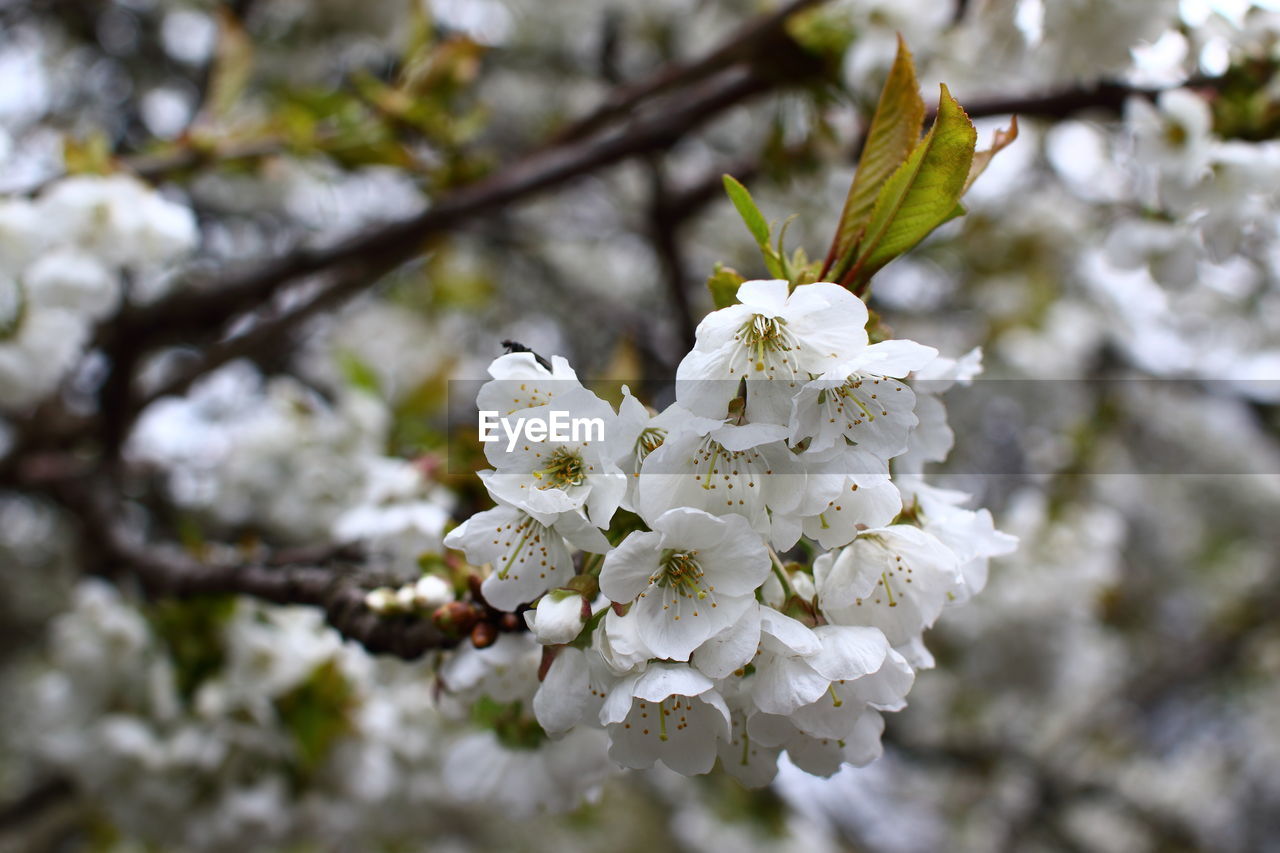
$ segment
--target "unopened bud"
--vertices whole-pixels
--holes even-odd
[[[761,601],[765,604],[776,609],[780,608],[784,605],[786,597],[786,593],[780,582],[775,574],[770,574],[766,579],[760,591]]]
[[[405,585],[395,591],[395,600],[397,608],[407,612],[414,609],[416,602],[415,589],[413,585]]]
[[[807,573],[800,571],[789,573],[789,581],[794,595],[799,598],[807,602],[812,602],[816,596],[816,587],[813,578]]]
[[[582,630],[585,621],[584,610],[589,617],[589,607],[585,607],[585,599],[576,591],[564,589],[555,589],[550,591],[540,599],[535,609],[526,612],[523,616],[539,642],[545,645],[557,645],[571,643]]]
[[[421,609],[433,611],[453,601],[455,596],[449,583],[439,576],[433,575],[426,575],[418,580],[414,585],[415,604]]]
[[[437,627],[450,636],[459,637],[468,633],[479,619],[479,615],[474,607],[468,603],[459,601],[453,601],[439,608],[433,613],[432,618]]]
[[[470,640],[477,649],[487,648],[495,643],[499,635],[497,628],[492,623],[486,622],[480,622],[473,627],[470,633]]]
[[[382,587],[369,591],[364,598],[364,603],[367,608],[378,613],[386,613],[396,608],[396,591],[386,587]]]

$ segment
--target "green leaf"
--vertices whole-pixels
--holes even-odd
[[[861,157],[837,227],[837,232],[828,256],[827,269],[833,269],[838,278],[852,263],[859,239],[867,227],[880,191],[886,181],[902,164],[919,143],[925,114],[925,105],[920,95],[912,57],[903,39],[899,36],[897,54],[883,89],[869,128]]]
[[[254,59],[253,45],[243,26],[233,13],[224,7],[219,7],[217,16],[219,29],[213,67],[210,75],[206,108],[213,117],[226,117],[240,100],[250,81]]]
[[[740,285],[744,282],[745,278],[734,270],[717,263],[712,274],[708,278],[706,283],[712,297],[716,309],[725,308],[738,302],[736,294]]]
[[[961,203],[957,203],[950,213],[939,225],[943,224],[964,215],[968,212],[966,207]]]
[[[275,709],[282,727],[290,734],[296,753],[301,778],[309,778],[327,759],[340,739],[352,731],[352,722],[358,705],[357,696],[335,660],[330,659],[317,666],[305,680],[274,700]]]
[[[929,133],[881,188],[864,236],[859,245],[857,261],[840,281],[858,292],[879,269],[917,244],[937,227],[953,217],[966,184],[974,157],[977,131],[944,84],[941,88],[938,116]]]
[[[755,240],[765,250],[769,249],[770,227],[745,186],[726,173],[723,177],[724,186],[727,194]]]
[[[766,246],[762,248],[766,268],[771,276],[775,279],[789,279],[787,271],[782,259],[770,248]]]
[[[820,279],[822,263],[818,260],[810,261],[803,247],[798,247],[793,254],[789,262],[793,287],[816,282]]]
[[[349,350],[343,350],[337,354],[339,368],[345,380],[352,387],[376,395],[381,394],[381,383],[375,370],[357,355]]]
[[[991,147],[975,154],[970,170],[962,191],[962,195],[967,192],[976,180],[985,170],[995,155],[1016,140],[1018,136],[1018,127],[1017,116],[1012,116],[1010,127],[1006,130],[996,130]]]
[[[143,611],[154,635],[168,652],[179,696],[185,701],[191,701],[204,682],[216,678],[226,663],[225,630],[235,611],[236,601],[231,595],[185,600],[161,600],[147,606]]]

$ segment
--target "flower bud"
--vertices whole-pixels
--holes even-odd
[[[779,608],[784,605],[786,597],[785,591],[775,574],[770,574],[766,579],[760,591],[762,602],[770,607]]]
[[[364,597],[365,606],[376,613],[386,613],[396,608],[396,591],[386,587],[381,587],[370,591]]]
[[[434,611],[432,618],[434,623],[446,634],[453,637],[460,637],[470,632],[479,618],[479,614],[471,604],[459,601],[452,601]]]
[[[470,638],[473,645],[478,649],[482,649],[491,646],[496,642],[499,633],[496,627],[492,623],[486,622],[480,622],[473,627],[470,633]]]
[[[416,606],[425,610],[434,610],[447,604],[455,599],[452,587],[441,577],[434,575],[425,575],[413,585]]]
[[[525,619],[538,641],[545,645],[565,644],[573,641],[580,633],[589,614],[589,608],[581,594],[573,590],[557,589],[550,591],[540,599],[535,609],[525,612]]]
[[[403,611],[410,611],[414,609],[416,602],[415,587],[412,585],[405,585],[395,591],[395,599],[396,607]]]
[[[789,572],[789,582],[792,588],[793,594],[798,598],[806,602],[811,602],[815,599],[817,592],[812,576],[807,573],[800,571]]]

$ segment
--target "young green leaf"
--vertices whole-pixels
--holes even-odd
[[[962,194],[967,193],[970,188],[976,180],[985,170],[995,155],[1016,140],[1018,135],[1018,127],[1017,116],[1012,116],[1010,127],[1006,130],[996,130],[991,147],[975,154],[968,176],[963,187]]]
[[[254,59],[253,42],[236,16],[224,7],[218,7],[218,21],[219,29],[214,61],[208,86],[209,92],[206,102],[206,110],[215,117],[224,117],[239,102],[250,81]]]
[[[726,173],[723,177],[723,183],[727,194],[755,240],[762,249],[769,249],[770,230],[769,225],[755,203],[745,186]]]
[[[897,54],[883,89],[869,128],[861,157],[841,215],[824,270],[834,270],[836,277],[847,270],[853,259],[857,244],[869,221],[879,193],[885,182],[908,157],[920,140],[926,107],[920,96],[912,56],[905,43],[899,35]]]
[[[766,268],[770,275],[775,279],[789,279],[789,275],[785,263],[785,259],[781,258],[771,247],[765,246],[762,251]]]
[[[724,308],[734,304],[738,301],[736,295],[738,288],[746,280],[735,270],[717,263],[711,275],[706,282],[716,309]]]
[[[963,110],[943,84],[939,103],[938,116],[929,133],[882,187],[858,250],[857,260],[840,281],[859,293],[873,274],[895,258],[912,248],[937,227],[954,216],[972,166],[976,139],[976,130]]]

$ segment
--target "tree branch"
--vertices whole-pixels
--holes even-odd
[[[793,0],[772,12],[747,23],[717,48],[696,60],[668,65],[641,81],[615,89],[596,110],[559,131],[551,140],[551,145],[561,145],[587,136],[613,120],[630,114],[640,103],[664,92],[697,83],[739,63],[755,63],[769,47],[785,36],[784,25],[791,16],[827,0]]]
[[[542,148],[482,181],[461,188],[438,200],[423,213],[329,247],[317,249],[300,249],[229,280],[217,288],[181,290],[150,305],[124,312],[98,342],[110,346],[123,338],[140,339],[148,345],[214,329],[263,302],[284,285],[341,263],[356,262],[368,265],[371,280],[416,254],[423,240],[438,233],[454,230],[473,218],[629,158],[669,147],[722,111],[784,84],[802,81],[822,73],[822,64],[788,40],[772,52],[767,68],[731,68],[693,84],[685,96],[613,130],[604,128],[590,137]],[[786,18],[776,13],[768,18],[773,33]],[[718,56],[728,49],[728,44],[711,55]]]
[[[444,633],[427,617],[381,615],[368,609],[363,601],[368,591],[389,581],[384,577],[345,566],[339,561],[329,565],[281,564],[287,555],[248,563],[218,564],[201,562],[174,545],[145,543],[130,533],[112,499],[110,485],[92,480],[60,482],[54,490],[60,500],[80,517],[86,547],[92,551],[105,575],[123,574],[136,580],[146,592],[154,596],[180,598],[231,594],[249,596],[277,604],[309,605],[322,609],[329,624],[344,636],[361,644],[371,653],[387,653],[410,661],[432,650],[454,647],[460,640]],[[346,553],[340,549],[331,552],[341,558]]]
[[[74,790],[69,780],[61,777],[55,777],[39,784],[0,808],[0,833],[7,833],[20,828],[52,808],[70,799],[74,794]]]
[[[697,322],[690,299],[684,254],[678,234],[683,218],[676,215],[670,206],[671,196],[661,160],[654,158],[649,162],[650,184],[650,195],[648,213],[648,229],[650,239],[661,266],[670,301],[675,311],[683,350],[690,350],[694,347]]]

